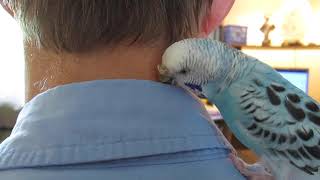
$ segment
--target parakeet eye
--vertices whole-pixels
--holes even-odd
[[[183,74],[187,74],[190,70],[185,68],[183,69],[178,73]]]

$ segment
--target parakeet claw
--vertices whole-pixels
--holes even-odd
[[[233,154],[232,154],[229,156],[232,161],[241,174],[245,176],[250,180],[276,180],[264,165],[259,163],[254,164],[250,165],[246,163],[241,159],[235,155]]]

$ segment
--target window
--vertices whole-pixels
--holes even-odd
[[[22,106],[24,102],[24,60],[23,49],[22,34],[18,25],[14,19],[2,8],[0,6],[0,104],[9,102],[17,106]]]

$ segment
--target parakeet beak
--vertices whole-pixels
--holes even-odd
[[[185,85],[195,91],[203,92],[202,91],[202,87],[200,85],[196,85],[188,83],[185,83]]]
[[[202,98],[204,98],[204,95],[202,93],[202,87],[200,85],[196,85],[188,83],[182,83],[182,84],[175,81],[173,77],[171,76],[169,71],[168,68],[161,64],[162,65],[158,65],[159,76],[159,80],[163,83],[179,86],[185,89],[189,89],[190,92],[190,90],[194,93],[199,97]]]
[[[197,95],[197,96],[201,98],[205,98],[205,97],[202,93],[202,87],[200,85],[196,85],[188,83],[183,84],[187,87],[191,90],[193,90],[191,91]]]
[[[165,66],[161,64],[162,65],[158,65],[158,68],[157,66],[159,73],[159,80],[163,83],[169,84],[173,84],[173,77],[171,77],[169,71]]]

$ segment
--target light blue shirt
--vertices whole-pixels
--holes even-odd
[[[169,180],[173,179],[190,180],[197,179],[201,180],[226,179],[244,179],[234,167],[228,157],[230,151],[224,143],[217,129],[208,122],[202,105],[185,91],[179,88],[151,81],[135,80],[99,80],[60,86],[47,91],[37,96],[25,105],[18,118],[12,133],[0,146],[0,179],[9,180],[96,180],[100,179],[121,180]]]

